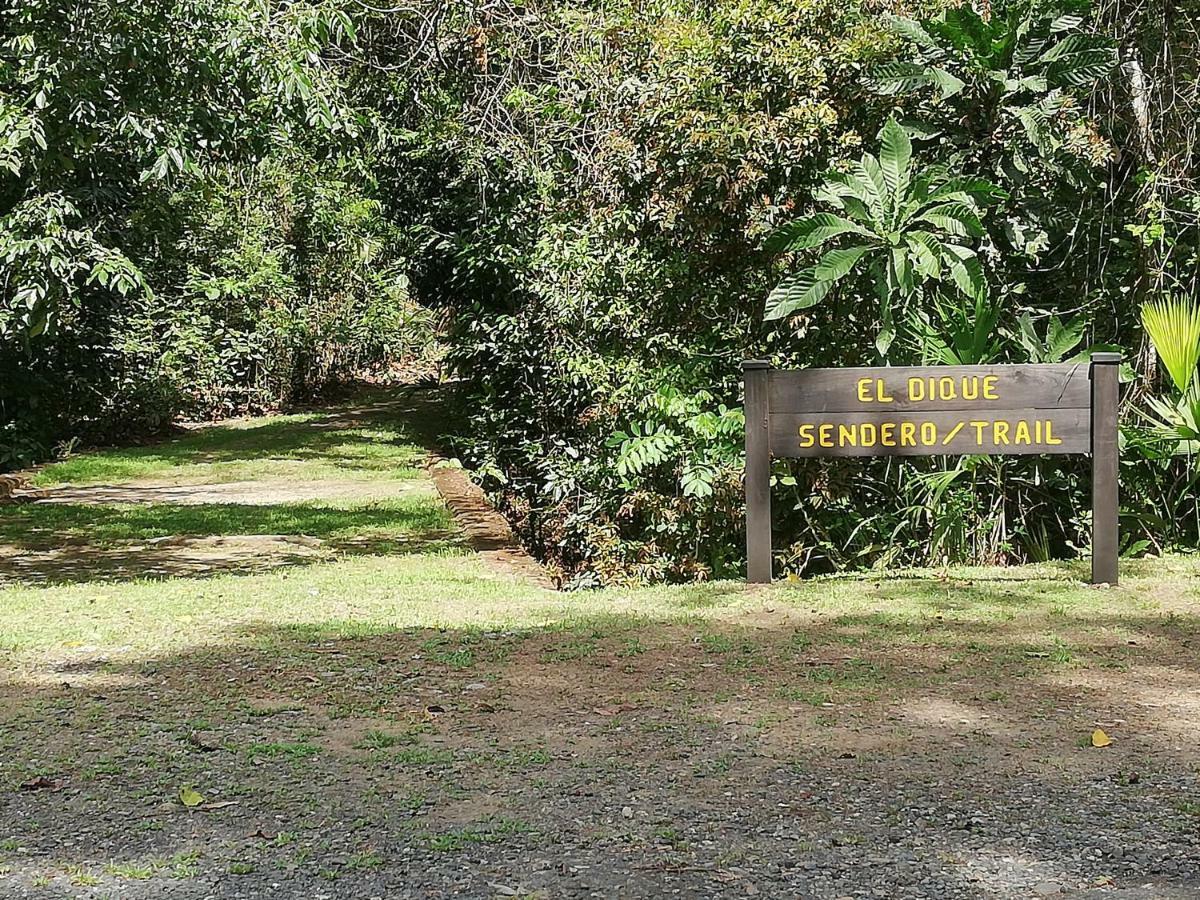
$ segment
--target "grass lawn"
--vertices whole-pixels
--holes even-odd
[[[284,884],[283,896],[662,896],[668,887],[689,896],[855,896],[866,868],[900,848],[940,897],[1025,896],[1048,879],[1070,890],[1154,884],[1157,898],[1196,887],[1168,861],[1198,858],[1200,797],[1195,797],[1200,691],[1196,645],[1200,560],[1185,558],[1128,562],[1120,589],[1087,588],[1083,564],[830,578],[752,589],[737,583],[562,594],[530,585],[466,550],[426,479],[407,407],[380,405],[209,428],[163,446],[79,456],[44,471],[41,483],[71,483],[70,501],[0,508],[0,819],[0,896],[259,897]],[[247,482],[228,503],[186,493],[160,503],[162,485],[200,486]],[[337,497],[274,502],[281,484],[318,480]],[[273,555],[274,542],[302,538],[313,546],[303,559]],[[1118,856],[1118,848],[1140,840],[1161,849],[1161,860]],[[965,830],[930,816],[945,814],[983,823]],[[190,556],[204,555],[200,569],[170,569]],[[999,847],[1025,862],[1004,870]],[[1098,727],[1113,744],[1091,746]]]

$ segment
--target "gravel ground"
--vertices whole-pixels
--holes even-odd
[[[138,669],[142,682],[91,686],[84,675],[40,697],[7,698],[3,781],[22,785],[0,797],[0,898],[249,898],[604,897],[1023,898],[1027,897],[1200,898],[1200,787],[1188,742],[1127,718],[1137,711],[1111,696],[1109,708],[1122,712],[1121,739],[1105,749],[1081,746],[1078,728],[1090,699],[1031,685],[980,720],[950,720],[914,730],[911,711],[982,696],[971,681],[946,686],[939,701],[887,691],[852,702],[786,703],[736,665],[714,666],[685,631],[657,634],[657,649],[630,663],[616,664],[628,636],[613,638],[583,660],[569,658],[577,636],[498,637],[490,658],[464,671],[428,663],[429,633],[410,636],[410,661],[383,717],[362,716],[356,707],[379,689],[381,642],[277,647],[272,654],[185,658]],[[205,803],[188,810],[176,796],[188,784],[204,793]]]

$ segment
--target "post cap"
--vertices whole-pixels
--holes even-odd
[[[1122,361],[1123,355],[1119,352],[1104,351],[1092,353],[1090,358],[1092,363],[1107,364],[1118,364]]]
[[[769,369],[770,365],[769,361],[760,359],[753,359],[751,360],[744,360],[742,364],[743,371],[752,370]]]

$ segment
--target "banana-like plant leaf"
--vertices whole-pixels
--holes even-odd
[[[923,221],[934,225],[957,237],[983,237],[984,230],[978,216],[971,207],[963,203],[949,202],[933,207],[917,217],[917,221]]]
[[[929,67],[929,75],[933,83],[939,88],[939,100],[945,100],[958,94],[965,89],[966,83],[942,67]]]
[[[875,67],[865,81],[869,88],[879,94],[887,96],[911,92],[935,83],[931,68],[917,63],[901,61],[893,61]]]
[[[898,206],[908,187],[912,153],[911,141],[902,126],[893,118],[889,118],[882,129],[881,138],[880,168],[889,197],[889,204],[893,209]]]
[[[893,247],[891,253],[891,269],[895,284],[903,298],[911,296],[914,290],[913,270],[910,262],[907,249],[903,247]]]
[[[887,218],[888,196],[888,188],[879,161],[869,154],[864,153],[855,168],[855,173],[866,189],[867,195],[865,199],[870,210],[877,221],[883,222]]]
[[[977,300],[983,299],[987,293],[987,283],[978,258],[974,251],[968,248],[953,244],[942,244],[943,258],[957,287],[967,296]]]
[[[914,20],[904,17],[889,14],[883,17],[885,27],[897,36],[926,49],[935,51],[939,49],[937,44],[933,37],[927,32],[923,26]]]
[[[810,307],[820,302],[833,286],[833,282],[818,279],[815,275],[815,269],[810,268],[784,279],[771,293],[767,298],[764,316],[766,320],[774,320],[783,318],[798,310]]]
[[[835,282],[845,276],[865,254],[874,249],[871,245],[860,245],[850,247],[831,250],[825,253],[813,271],[816,278],[823,281]]]
[[[914,259],[914,269],[920,277],[937,279],[940,275],[942,266],[941,261],[942,245],[931,233],[918,230],[907,233],[905,238]]]
[[[763,248],[772,253],[808,249],[817,246],[838,235],[850,232],[870,236],[870,232],[849,220],[831,213],[818,213],[782,226],[769,236]]]

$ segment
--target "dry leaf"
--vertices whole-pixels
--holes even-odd
[[[199,792],[194,789],[189,787],[184,787],[179,794],[179,800],[186,808],[194,808],[199,806],[204,803],[205,798]]]
[[[44,776],[37,776],[21,783],[18,788],[23,791],[53,790],[54,791],[58,790],[62,787],[61,783],[48,778]]]
[[[1112,742],[1106,733],[1101,729],[1098,728],[1093,731],[1091,738],[1091,744],[1093,747],[1100,748],[1109,746]]]

